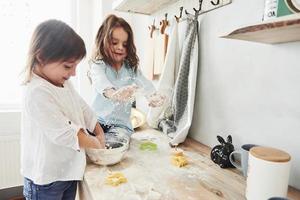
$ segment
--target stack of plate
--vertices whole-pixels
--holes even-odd
[[[146,123],[146,118],[145,114],[141,111],[135,108],[132,108],[131,112],[131,116],[130,118],[132,125],[133,128],[135,129],[142,126]]]

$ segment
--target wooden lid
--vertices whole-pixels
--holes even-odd
[[[262,147],[258,146],[250,149],[250,153],[255,157],[264,160],[274,162],[286,162],[290,161],[291,158],[289,154],[281,150],[269,147]]]

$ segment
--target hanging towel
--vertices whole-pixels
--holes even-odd
[[[143,66],[143,71],[145,75],[149,80],[153,80],[154,71],[153,73],[154,67],[154,46],[156,38],[156,36],[155,32],[159,32],[158,31],[154,31],[152,37],[148,36],[146,41],[147,43],[145,51],[146,51],[146,59],[145,66]]]
[[[181,143],[184,141],[188,133],[192,120],[194,104],[196,81],[197,77],[198,61],[198,16],[189,15],[187,19],[187,29],[182,49],[182,54],[180,58],[179,70],[178,75],[176,79],[171,108],[169,110],[170,115],[162,119],[159,123],[159,128],[165,133],[173,139],[169,142],[173,145]]]
[[[168,42],[168,34],[161,34],[158,29],[157,29],[153,31],[152,38],[151,37],[147,38],[147,42],[146,53],[147,54],[146,59],[145,66],[143,67],[143,71],[145,71],[145,75],[148,79],[152,80],[155,79],[154,75],[159,75],[162,73],[163,65],[164,67],[165,58],[167,50]]]
[[[165,56],[167,51],[168,35],[166,34],[162,34],[158,31],[155,31],[153,34],[154,38],[155,36],[154,51],[154,65],[153,74],[156,75],[160,75],[162,71],[165,59]]]
[[[178,32],[178,24],[175,18],[171,23],[168,46],[164,64],[160,78],[157,87],[157,91],[162,94],[166,96],[167,98],[166,102],[160,107],[158,107],[150,108],[147,117],[147,121],[149,125],[153,128],[158,128],[158,123],[160,118],[163,118],[163,114],[168,105],[170,105],[170,100],[172,99],[173,89],[175,84],[175,80],[177,75],[179,65],[179,61],[180,53],[179,55]]]

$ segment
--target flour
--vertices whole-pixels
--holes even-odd
[[[157,192],[153,191],[150,191],[147,197],[147,200],[160,200],[161,196],[161,194]]]
[[[181,168],[179,168],[171,164],[171,157],[174,150],[169,145],[169,138],[164,136],[159,131],[133,133],[129,151],[119,164],[108,167],[98,166],[93,166],[94,168],[87,171],[94,174],[86,174],[86,176],[92,176],[94,184],[89,185],[90,189],[95,200],[122,200],[126,199],[135,200],[172,200],[187,199],[198,200],[197,187],[205,176],[204,172],[193,164],[194,161],[201,162],[202,156],[196,153],[184,151],[184,154],[190,164]],[[122,172],[128,181],[115,187],[106,185],[104,181],[109,173],[118,172]],[[157,151],[143,151],[139,149],[140,144],[146,141],[144,140],[151,141],[157,145]],[[175,192],[182,190],[189,192],[181,195]]]

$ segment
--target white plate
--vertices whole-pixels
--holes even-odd
[[[141,111],[135,108],[132,108],[131,111],[131,115],[130,119],[132,124],[132,126],[134,129],[140,127],[146,123],[146,118],[145,114]]]

